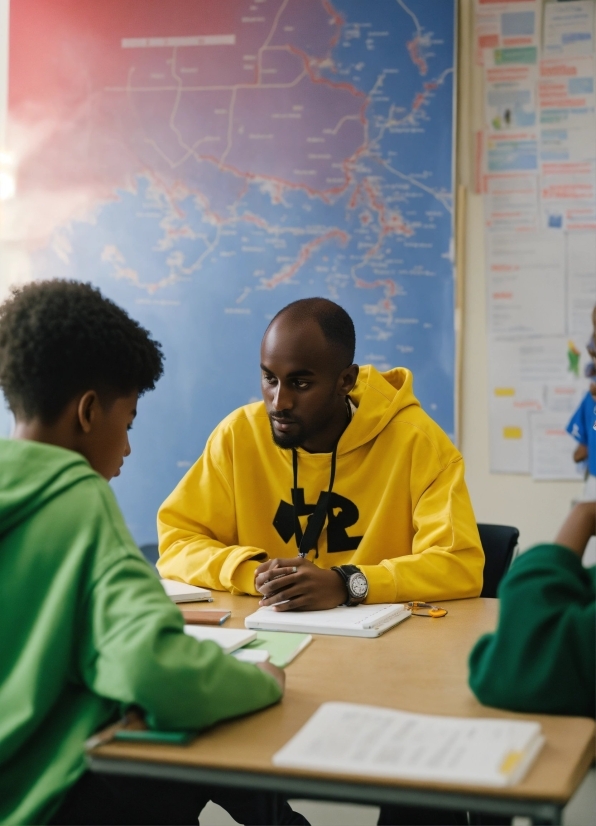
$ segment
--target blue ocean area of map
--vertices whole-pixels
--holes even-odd
[[[259,103],[241,92],[234,128],[242,121],[248,130],[261,130],[254,140],[256,156],[248,157],[248,142],[231,147],[224,164],[185,161],[169,179],[149,166],[90,216],[61,227],[50,245],[34,254],[36,276],[87,279],[127,310],[163,344],[166,371],[156,390],[142,399],[131,436],[132,453],[113,486],[133,535],[140,544],[156,540],[155,517],[159,505],[201,453],[209,434],[219,421],[238,406],[260,399],[259,344],[268,322],[283,305],[302,297],[321,295],[337,301],[353,316],[357,333],[357,362],[385,370],[401,364],[414,372],[414,390],[424,408],[453,438],[455,433],[455,367],[453,225],[454,1],[417,0],[367,3],[337,0],[332,7],[344,20],[329,66],[321,65],[317,75],[339,86],[321,86],[320,105],[330,120],[332,105],[346,122],[330,140],[308,143],[309,168],[292,169],[290,158],[300,150],[304,119],[272,124],[288,139],[268,147],[266,119],[250,113]],[[361,144],[366,121],[369,148],[354,161],[352,184],[345,191],[320,197],[299,184],[284,186],[228,171],[263,165],[279,171],[289,169],[321,186],[341,189],[343,151],[353,155]],[[295,36],[304,51],[318,55],[328,35],[308,17],[329,21],[323,4],[310,1],[292,8]],[[172,98],[165,95],[158,105],[141,102],[143,122],[160,151],[180,154],[166,125]],[[175,120],[184,144],[194,138],[192,97],[187,97]],[[294,52],[279,50],[262,67],[274,67],[285,83],[295,70]],[[199,135],[225,136],[215,117],[217,93]],[[307,78],[304,91],[295,91],[296,112],[307,113],[309,86],[318,87]],[[139,57],[150,74],[153,49]],[[329,153],[339,163],[330,173]],[[388,226],[380,241],[379,226]]]

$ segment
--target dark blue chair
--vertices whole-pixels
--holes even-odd
[[[514,552],[519,540],[519,530],[511,526],[484,524],[478,524],[478,528],[482,545],[485,555],[484,580],[481,596],[493,598],[497,596],[498,585],[510,566]]]
[[[155,566],[159,558],[158,544],[144,544],[146,545],[140,546],[140,550],[148,563],[151,565],[154,570],[156,570]]]

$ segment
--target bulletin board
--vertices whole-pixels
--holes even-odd
[[[489,353],[490,443],[491,471],[530,474],[536,479],[579,480],[585,468],[573,462],[574,440],[566,431],[568,421],[589,388],[583,371],[588,359],[585,346],[592,333],[591,313],[596,300],[596,149],[594,0],[543,3],[539,0],[475,0],[475,57],[483,72],[484,128],[477,135],[477,177],[480,190],[484,192]]]

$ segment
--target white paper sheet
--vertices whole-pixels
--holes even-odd
[[[572,457],[577,444],[565,429],[568,417],[561,413],[542,412],[531,415],[531,472],[534,479],[541,480],[569,480],[580,481],[583,477],[582,468],[575,463]]]
[[[414,714],[364,705],[331,702],[323,704],[298,733],[273,758],[273,764],[306,769],[374,776],[500,787],[511,785],[521,780],[544,742],[539,723],[501,719],[470,719]]]
[[[596,118],[589,118],[583,127],[568,128],[561,126],[543,126],[541,130],[540,158],[541,162],[580,162],[588,160],[593,160],[596,155]]]
[[[587,383],[583,377],[584,355],[580,355],[575,373],[570,368],[569,348],[571,343],[565,336],[553,337],[539,337],[491,339],[489,361],[490,468],[495,473],[531,473],[531,418],[536,413],[549,412],[558,414],[558,423],[565,425],[585,393]]]
[[[487,175],[485,179],[485,221],[487,229],[492,232],[537,230],[538,226],[539,209],[538,204],[538,176],[534,174],[510,174],[506,175]]]
[[[524,397],[523,392],[526,388],[515,388],[513,396],[502,396],[494,395],[490,397],[490,428],[489,433],[490,469],[491,473],[505,473],[528,474],[530,470],[530,442],[529,411],[536,408],[538,404],[531,394],[529,398]]]
[[[574,0],[574,2],[554,2],[546,3],[544,10],[544,54],[549,57],[592,54],[594,50],[594,0]]]
[[[540,403],[540,407],[534,409],[542,409],[544,398],[543,385],[548,383],[564,385],[574,381],[574,375],[569,371],[568,350],[568,339],[564,336],[541,336],[537,337],[498,339],[493,340],[489,359],[491,387],[504,389],[519,387],[524,384],[532,388],[532,393],[526,392],[526,397],[533,397]]]
[[[485,137],[485,150],[484,154],[485,174],[516,172],[514,173],[538,171],[538,164],[539,143],[537,131],[532,130],[502,132],[488,132]]]
[[[570,164],[571,174],[568,182],[572,183],[575,164],[594,160],[596,156],[596,104],[594,72],[596,63],[591,55],[541,61],[538,87],[541,133],[540,158],[542,164],[551,163]],[[566,224],[571,221],[568,210]],[[550,213],[554,212],[550,204]]]
[[[202,625],[184,625],[184,633],[189,636],[193,637],[200,642],[207,641],[214,642],[227,653],[231,653],[256,639],[256,632],[243,629],[231,629]]]
[[[537,0],[531,0],[524,2],[517,0],[501,0],[497,3],[492,0],[476,0],[475,13],[475,40],[476,60],[481,66],[487,49],[537,46],[540,18],[540,6]]]
[[[567,268],[568,290],[568,330],[578,349],[582,349],[592,332],[592,326],[590,308],[596,304],[596,232],[570,232],[567,236]]]
[[[503,50],[492,50],[487,53],[485,64],[485,125],[487,129],[497,132],[533,128],[537,122],[537,111],[536,90],[537,78],[536,49],[533,50],[534,61],[530,63],[511,63],[504,59]]]
[[[489,329],[491,335],[563,335],[565,331],[565,253],[564,238],[558,233],[501,233],[488,236],[487,266],[489,295],[488,300]]]
[[[572,231],[581,230],[596,230],[596,163],[592,162],[578,163],[566,162],[541,164],[541,201],[544,218],[544,225],[547,229]]]

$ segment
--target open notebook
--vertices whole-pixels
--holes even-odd
[[[159,579],[166,593],[174,603],[193,602],[199,602],[201,601],[212,602],[211,590],[173,580],[165,579]]]
[[[216,643],[226,653],[231,653],[256,639],[256,633],[242,629],[231,629],[211,626],[195,625],[184,625],[184,633],[193,637],[199,641],[204,641],[208,640]]]
[[[314,771],[372,776],[419,781],[500,787],[510,786],[521,781],[543,745],[544,740],[539,723],[504,719],[473,719],[422,715],[365,705],[330,702],[322,705],[302,728],[273,758],[274,765]]]
[[[402,604],[377,604],[348,607],[340,606],[333,609],[317,611],[293,611],[279,612],[270,607],[264,607],[246,617],[245,624],[247,628],[272,631],[283,631],[335,635],[369,637],[377,637],[395,625],[411,616],[411,611]]]

